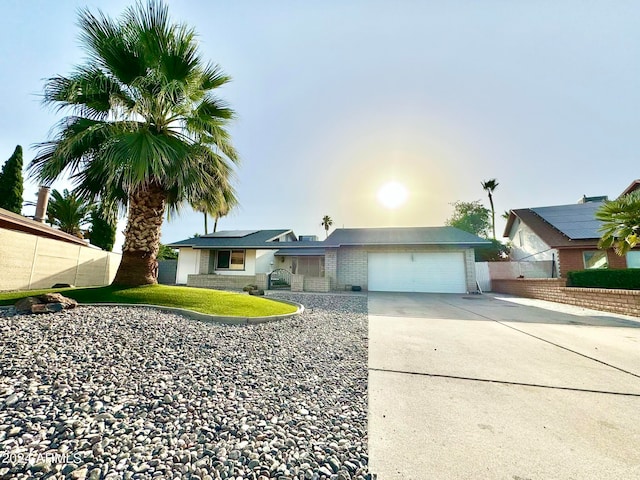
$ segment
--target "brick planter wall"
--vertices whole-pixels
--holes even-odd
[[[240,289],[249,284],[256,284],[256,275],[227,275],[205,274],[192,274],[188,275],[187,286],[207,288]]]
[[[591,288],[565,287],[565,279],[492,279],[493,292],[497,292],[573,305],[581,307],[640,317],[640,291],[636,290],[603,289]]]

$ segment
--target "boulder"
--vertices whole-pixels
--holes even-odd
[[[18,300],[15,305],[16,312],[21,314],[30,313],[54,313],[59,312],[65,309],[72,309],[77,307],[77,301],[73,299],[64,296],[58,293],[47,293],[37,296],[39,297],[28,297]]]
[[[31,309],[31,313],[56,313],[61,311],[65,308],[62,303],[50,303],[44,304],[40,303],[42,304],[37,304],[33,305]]]
[[[250,296],[251,295],[258,296],[264,295],[264,290],[262,289],[253,289],[248,292]]]
[[[71,309],[77,307],[77,301],[73,299],[66,297],[59,293],[47,293],[42,295],[37,298],[42,302],[47,304],[52,303],[59,303],[63,305],[65,309]]]
[[[18,313],[31,313],[32,306],[34,305],[42,303],[38,298],[34,297],[28,297],[18,300],[15,304],[15,308]]]

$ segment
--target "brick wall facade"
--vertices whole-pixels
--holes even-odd
[[[532,298],[574,305],[580,307],[640,317],[640,290],[627,290],[565,287],[565,279],[492,279],[493,292],[505,293],[528,298]]]
[[[257,289],[267,290],[268,286],[268,275],[265,273],[259,273],[255,275],[255,285],[259,288]]]
[[[476,292],[477,290],[476,278],[475,263],[475,254],[474,249],[470,248],[464,251],[465,262],[466,284],[468,292]]]
[[[304,275],[298,274],[292,274],[291,277],[291,291],[294,292],[302,292],[304,289]]]
[[[585,268],[583,257],[583,253],[587,251],[594,251],[594,248],[588,248],[584,249],[559,249],[558,260],[561,278],[566,278],[567,272],[578,270],[584,270]],[[611,250],[606,250],[608,263],[610,269],[623,269],[627,268],[626,259],[624,256],[620,256]]]
[[[212,253],[210,250],[202,249],[200,252],[199,270],[198,270],[200,274],[207,274],[209,273],[209,269],[210,255]]]
[[[367,249],[360,247],[352,247],[346,246],[338,249],[337,258],[338,267],[337,270],[337,280],[335,288],[338,290],[344,290],[346,286],[352,285],[360,286],[364,290],[368,290],[368,254]]]
[[[312,277],[304,276],[303,286],[303,290],[309,292],[330,292],[330,279],[327,277]]]
[[[329,288],[332,290],[336,289],[337,279],[337,248],[327,248],[325,251],[325,277],[329,279],[330,284]]]

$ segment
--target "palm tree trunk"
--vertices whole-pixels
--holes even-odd
[[[113,282],[114,285],[132,286],[152,284],[157,284],[157,256],[159,248],[161,228],[166,206],[166,193],[158,184],[151,184],[137,189],[129,195],[129,204],[128,221],[125,233],[125,240],[121,262]]]
[[[206,212],[207,211],[203,212],[204,216],[204,232],[206,236],[208,233],[208,216]]]
[[[492,217],[492,225],[493,237],[494,241],[496,239],[495,222],[495,212],[494,205],[491,193],[489,191],[488,194],[490,202]]]
[[[215,233],[217,230],[218,218],[217,214],[214,218],[215,218],[214,223],[214,227],[213,232]]]

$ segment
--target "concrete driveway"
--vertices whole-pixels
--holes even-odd
[[[498,295],[457,295],[369,293],[369,441],[370,471],[380,479],[496,479],[523,480],[545,479],[621,479],[640,478],[640,320],[552,303]]]

